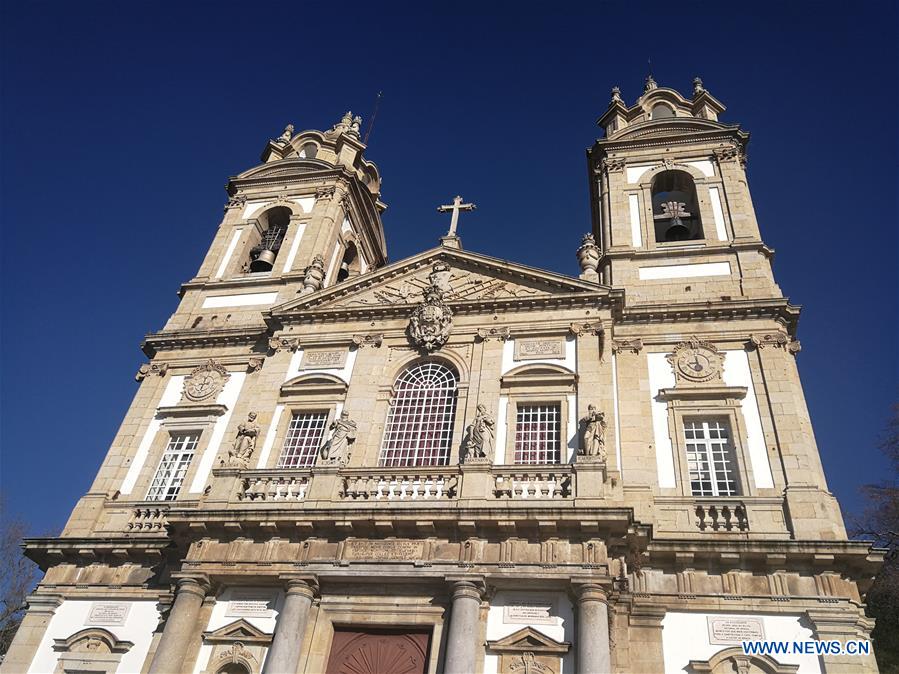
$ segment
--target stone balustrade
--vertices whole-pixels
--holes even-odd
[[[309,470],[282,469],[284,470],[269,470],[241,471],[241,477],[243,484],[238,494],[238,500],[255,502],[260,501],[279,501],[296,502],[305,500],[311,479],[311,474]]]
[[[559,465],[557,466],[498,466],[494,468],[495,485],[493,492],[494,498],[527,499],[547,499],[568,498],[574,495],[574,474],[570,465]]]
[[[745,504],[740,501],[709,500],[696,502],[695,508],[696,524],[700,531],[718,533],[745,532],[749,531],[749,523]]]
[[[340,498],[354,500],[441,500],[452,499],[457,496],[460,478],[458,469],[454,467],[429,467],[425,468],[403,468],[364,470],[352,469],[343,471]]]
[[[134,508],[126,526],[126,530],[130,532],[155,533],[164,531],[167,524],[166,514],[168,513],[169,506],[155,506],[139,506]]]

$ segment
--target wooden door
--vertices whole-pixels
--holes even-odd
[[[430,631],[411,629],[388,629],[382,630],[337,627],[335,631],[327,668],[327,674],[425,674],[427,667],[427,660],[430,637]]]

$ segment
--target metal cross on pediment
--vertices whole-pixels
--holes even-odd
[[[663,212],[659,214],[654,215],[654,219],[658,220],[665,219],[675,220],[684,217],[690,217],[690,213],[685,211],[685,202],[667,201],[669,202],[662,202],[660,206]]]
[[[463,198],[460,196],[456,196],[451,205],[440,205],[437,210],[442,213],[452,211],[451,222],[450,228],[447,237],[454,237],[458,235],[456,233],[460,211],[472,211],[476,209],[476,205],[472,203],[463,203]]]

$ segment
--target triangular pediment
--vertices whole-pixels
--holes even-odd
[[[230,643],[235,641],[239,641],[245,643],[256,643],[265,644],[270,643],[272,639],[272,635],[261,630],[245,619],[239,619],[216,630],[204,633],[203,637],[206,643]]]
[[[487,642],[488,650],[499,653],[504,652],[517,652],[528,651],[536,653],[552,653],[563,654],[568,652],[570,648],[570,642],[559,642],[531,627],[525,627],[501,639]]]
[[[443,247],[439,247],[384,267],[380,269],[275,307],[271,311],[272,315],[279,316],[299,312],[356,312],[367,309],[411,307],[422,301],[425,289],[434,282],[436,265],[442,270],[437,277],[443,291],[443,300],[452,307],[525,301],[531,302],[574,295],[594,294],[598,297],[608,296],[611,291],[609,287],[575,278],[501,260],[480,254]]]

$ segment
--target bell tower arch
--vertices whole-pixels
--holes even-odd
[[[773,251],[762,242],[744,170],[749,135],[737,125],[721,123],[718,118],[726,108],[705,89],[700,79],[694,80],[693,95],[688,99],[672,88],[661,87],[649,76],[642,94],[633,105],[627,107],[617,87],[613,89],[609,107],[597,122],[605,134],[587,151],[591,190],[593,233],[601,249],[599,269],[604,284],[626,287],[632,303],[685,302],[782,297],[771,270]]]

